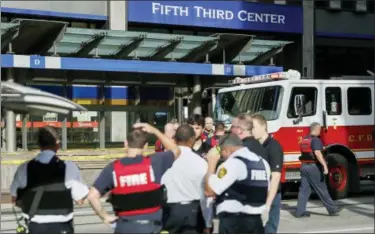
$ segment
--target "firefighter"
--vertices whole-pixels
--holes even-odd
[[[12,201],[21,208],[24,217],[27,221],[29,232],[35,234],[47,233],[51,234],[74,233],[73,220],[73,200],[78,204],[82,204],[89,191],[88,187],[81,181],[81,177],[79,169],[73,162],[60,160],[56,155],[60,143],[58,134],[53,127],[44,127],[39,129],[38,136],[38,143],[41,151],[34,159],[19,166],[12,182],[10,191],[12,195]]]
[[[202,137],[204,141],[213,137],[215,133],[215,130],[213,128],[213,119],[210,117],[206,117],[204,121],[205,121],[203,133],[202,132],[203,136]]]
[[[164,135],[156,128],[146,123],[136,123],[134,128],[128,135],[125,144],[128,149],[126,156],[107,165],[99,175],[90,191],[88,198],[94,211],[106,224],[112,224],[115,228],[115,233],[160,233],[162,220],[162,207],[166,201],[166,193],[164,188],[161,184],[161,177],[172,165],[175,158],[179,157],[180,151],[174,141]],[[147,145],[147,133],[154,134],[169,151],[155,153],[148,157],[143,155],[143,151]],[[109,202],[113,205],[115,216],[110,215],[106,212],[101,204],[100,197],[110,192]]]
[[[173,140],[174,136],[176,132],[176,125],[171,123],[167,123],[164,128],[164,135]],[[155,143],[155,152],[161,152],[165,151],[165,149],[160,140],[158,138]]]
[[[224,136],[220,141],[219,146],[211,149],[207,155],[208,163],[208,169],[205,182],[205,192],[206,196],[216,196],[216,213],[219,219],[219,233],[240,234],[248,233],[257,234],[265,233],[262,220],[262,215],[265,209],[265,205],[267,196],[270,178],[270,168],[268,164],[264,159],[249,151],[247,147],[244,147],[242,141],[237,135],[231,134]],[[220,165],[217,171],[215,170],[220,158],[220,154],[226,160]]]
[[[301,175],[301,183],[298,196],[296,215],[297,218],[302,217],[308,217],[311,215],[306,210],[306,206],[311,193],[311,186],[322,201],[328,212],[330,216],[337,216],[342,209],[335,205],[329,194],[325,181],[325,177],[328,173],[328,167],[326,163],[322,153],[323,149],[323,144],[319,138],[321,130],[321,125],[315,122],[310,125],[310,134],[302,139],[300,145],[302,156],[301,154],[300,160],[302,164],[300,169]]]

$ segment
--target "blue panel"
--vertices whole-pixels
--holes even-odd
[[[139,61],[127,60],[90,59],[86,58],[54,57],[38,57],[30,56],[1,54],[1,66],[4,68],[11,68],[9,67],[20,68],[47,69],[78,70],[87,71],[129,72],[149,73],[168,74],[177,74],[200,75],[239,76],[250,76],[274,72],[275,70],[282,71],[283,67],[261,66],[229,65],[189,63],[171,62]],[[36,61],[41,61],[46,61],[37,65],[35,65]],[[30,65],[24,63],[29,59]],[[246,71],[244,73],[240,71]]]
[[[114,86],[116,87],[105,87],[105,98],[108,99],[134,99],[134,96],[130,90],[132,90],[128,87],[120,87]]]
[[[126,60],[128,61],[121,60],[92,59],[80,58],[71,58],[67,57],[65,58],[61,58],[61,68],[69,70],[104,71],[130,72],[151,73],[163,73],[186,74],[196,74],[198,75],[211,74],[211,65],[203,64],[188,63],[166,62],[137,61]]]
[[[73,85],[72,92],[72,99],[98,99],[99,97],[100,92],[99,89],[101,89],[97,86],[79,86]]]
[[[87,14],[77,13],[57,12],[53,11],[39,10],[21,9],[17,8],[1,7],[1,12],[8,13],[18,14],[29,15],[36,15],[50,17],[68,18],[79,19],[101,20],[103,21],[107,20],[107,16],[99,15]]]
[[[55,85],[32,85],[31,87],[54,94],[60,96],[64,96],[64,88],[63,86]],[[70,98],[69,95],[68,98]]]
[[[41,69],[45,68],[46,64],[45,66],[45,57],[41,56],[30,56],[30,68]]]
[[[250,3],[242,0],[232,1],[151,1],[143,0],[139,1],[128,1],[129,15],[128,21],[132,22],[148,23],[191,26],[220,28],[246,30],[253,30],[271,32],[279,32],[302,33],[303,29],[303,11],[301,6],[286,6],[275,4]]]

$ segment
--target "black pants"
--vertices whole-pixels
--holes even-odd
[[[264,227],[262,222],[261,215],[250,215],[242,213],[234,213],[236,214],[228,213],[220,213],[219,218],[219,234],[264,234]]]
[[[169,231],[169,234],[182,234],[180,233],[187,234],[194,234],[198,233],[197,229],[198,221],[198,216],[200,212],[200,206],[199,201],[195,201],[187,204],[173,203],[166,204],[163,209],[163,230]]]
[[[31,234],[72,234],[74,233],[74,229],[73,220],[70,220],[72,221],[61,223],[38,223],[30,222],[28,226],[29,232]]]

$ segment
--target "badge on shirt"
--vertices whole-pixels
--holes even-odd
[[[227,171],[224,167],[220,169],[218,173],[218,178],[220,178],[220,179],[224,177],[227,173]]]

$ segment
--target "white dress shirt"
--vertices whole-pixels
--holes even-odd
[[[162,176],[161,183],[165,185],[167,189],[168,199],[167,203],[175,203],[188,202],[196,200],[200,200],[204,194],[203,187],[204,178],[208,168],[207,162],[189,148],[184,146],[179,146],[181,153],[179,157],[175,160],[171,168]]]
[[[246,165],[240,160],[235,158],[236,156],[245,158],[251,161],[263,161],[266,169],[266,174],[268,182],[270,182],[270,175],[271,173],[269,164],[263,159],[250,151],[245,147],[240,149],[235,152],[224,162],[220,165],[215,175],[211,175],[208,181],[210,188],[214,191],[216,195],[220,195],[231,186],[234,182],[243,180],[247,178],[248,173]],[[245,206],[240,202],[236,200],[225,200],[224,202],[220,203],[217,207],[216,213],[218,214],[221,212],[235,213],[258,214],[262,214],[265,208],[265,205],[258,207]],[[218,175],[222,168],[224,168],[226,173],[224,176],[219,177]]]
[[[65,171],[65,184],[68,189],[71,189],[72,199],[77,201],[83,199],[88,195],[89,191],[88,187],[83,183],[78,166],[74,163],[70,161],[64,161],[66,166]],[[10,192],[12,196],[17,197],[17,190],[27,187],[27,167],[29,161],[24,163],[18,167],[16,172],[12,183],[10,188]],[[65,222],[69,221],[73,219],[73,212],[68,215],[35,215],[31,220],[32,222],[41,223],[46,223]],[[50,161],[56,154],[54,151],[46,150],[39,153],[35,158],[35,160],[47,165]],[[26,218],[28,218],[28,215],[24,214],[22,215]]]

